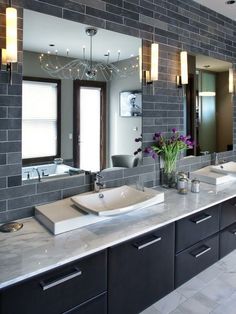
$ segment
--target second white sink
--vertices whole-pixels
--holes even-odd
[[[156,191],[152,189],[145,188],[143,192],[136,189],[125,185],[120,187],[111,189],[103,190],[99,193],[95,193],[83,194],[75,196],[71,198],[75,205],[81,209],[87,212],[92,213],[99,216],[113,216],[127,213],[131,211],[143,208],[154,205],[159,203],[164,202],[164,193]]]
[[[215,166],[211,166],[210,168],[212,172],[228,175],[231,175],[236,176],[236,162],[229,162]]]
[[[190,178],[192,179],[196,178],[201,181],[210,184],[217,185],[230,182],[234,180],[234,178],[233,177],[226,174],[214,172],[212,170],[212,166],[208,166],[206,167],[205,167],[190,173]]]

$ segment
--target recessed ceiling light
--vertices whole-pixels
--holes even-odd
[[[235,0],[234,0],[227,0],[226,3],[226,4],[230,4],[228,5],[233,4],[236,2]]]

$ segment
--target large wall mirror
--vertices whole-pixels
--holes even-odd
[[[188,62],[189,82],[186,86],[186,97],[184,98],[185,132],[191,135],[194,139],[196,144],[193,151],[189,152],[189,154],[200,155],[216,152],[222,152],[234,149],[233,148],[233,125],[232,80],[232,64],[224,61],[201,55],[188,55]]]
[[[40,176],[46,179],[54,175],[77,174],[80,170],[95,171],[112,167],[136,167],[140,161],[134,154],[140,144],[134,141],[142,134],[142,85],[140,79],[140,67],[141,39],[101,29],[24,9],[23,63],[22,132],[22,153],[23,165],[22,176],[23,180],[30,180]]]

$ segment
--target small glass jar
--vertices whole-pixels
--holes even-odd
[[[188,177],[186,173],[182,172],[178,172],[177,177],[177,183],[176,187],[178,191],[180,189],[182,184],[180,180],[180,184],[179,181],[179,180],[183,178],[188,179]]]
[[[195,180],[194,178],[191,182],[191,192],[194,193],[199,193],[200,191],[200,181],[195,178]]]
[[[187,194],[188,192],[188,179],[183,177],[179,179],[178,182],[178,192],[181,194]]]

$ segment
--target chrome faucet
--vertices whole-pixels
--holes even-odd
[[[98,172],[97,174],[96,172],[94,183],[94,192],[95,192],[99,193],[102,188],[105,188],[105,184],[101,182],[101,179],[103,179],[103,176]]]
[[[217,166],[217,165],[221,165],[227,162],[227,160],[223,159],[220,160],[219,158],[219,154],[215,152],[212,154],[212,163],[210,164]]]
[[[41,178],[40,173],[38,169],[39,168],[34,168],[31,170],[36,171],[38,178],[38,182],[41,182]]]
[[[219,163],[218,155],[215,151],[212,155],[212,163],[211,161],[212,165],[213,165],[217,166]]]
[[[26,171],[23,173],[27,175],[27,180],[31,179],[30,178],[30,171]]]

